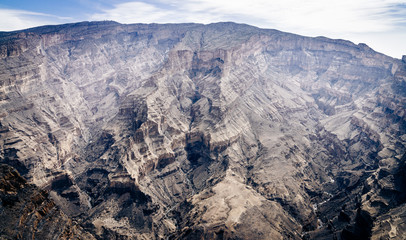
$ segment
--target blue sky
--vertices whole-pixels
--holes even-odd
[[[272,28],[308,36],[323,36],[350,40],[356,43],[365,43],[376,50],[391,56],[399,58],[406,53],[406,0],[248,0],[154,0],[150,1],[112,0],[66,0],[62,1],[48,0],[0,0],[0,31],[10,31],[48,24],[57,24],[82,21],[113,20],[123,23],[173,23],[190,22],[207,23],[223,21],[231,21],[248,24],[264,28]]]

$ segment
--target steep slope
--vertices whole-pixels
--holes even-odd
[[[389,221],[386,216],[398,208],[404,209],[405,198],[403,177],[405,156],[406,63],[375,52],[363,44],[355,45],[349,41],[307,37],[231,23],[160,25],[123,25],[112,22],[86,22],[56,26],[49,26],[8,33],[0,33],[0,83],[1,161],[17,168],[29,181],[46,190],[60,208],[98,238],[122,238],[155,239],[164,238],[253,239],[302,238],[345,239],[381,236],[402,237],[402,214]],[[386,232],[378,224],[390,224],[392,230]]]
[[[25,179],[21,177],[16,170],[9,166],[2,164],[0,166],[0,198],[1,202],[0,209],[0,238],[3,239],[68,239],[95,239],[92,235],[86,232],[56,207],[54,202],[48,198],[48,192],[39,189],[33,185],[27,183]]]

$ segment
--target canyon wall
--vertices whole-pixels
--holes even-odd
[[[123,25],[113,22],[85,22],[55,26],[47,26],[15,32],[0,32],[0,162],[13,167],[31,184],[35,184],[66,219],[74,223],[75,236],[105,239],[378,239],[382,236],[400,240],[406,231],[404,223],[405,202],[406,86],[406,63],[375,52],[364,44],[355,45],[349,41],[307,37],[233,23],[148,25],[144,24]]]

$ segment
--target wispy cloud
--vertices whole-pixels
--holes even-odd
[[[21,10],[7,9],[0,9],[0,17],[1,15],[0,21],[1,31],[10,31],[29,28],[32,27],[49,24],[56,24],[65,22],[72,19],[48,14]]]
[[[153,5],[142,2],[128,2],[115,5],[114,9],[108,9],[103,11],[103,13],[99,13],[92,15],[91,20],[114,20],[118,21],[122,23],[130,23],[141,22],[146,23],[167,21],[174,12],[168,11],[164,9],[157,7]]]

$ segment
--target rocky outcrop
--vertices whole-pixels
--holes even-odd
[[[404,233],[402,224],[404,203],[403,172],[405,148],[406,66],[404,62],[375,52],[364,44],[355,45],[349,41],[307,37],[232,23],[147,25],[143,24],[124,25],[113,22],[84,22],[73,24],[40,27],[17,32],[0,33],[0,161],[14,167],[31,183],[47,191],[58,208],[98,239],[160,239],[164,238],[245,239],[362,239],[386,237],[399,238]]]
[[[66,216],[55,204],[55,202],[49,199],[48,192],[39,189],[35,186],[27,183],[25,179],[21,177],[15,169],[7,165],[2,164],[0,167],[0,198],[1,202],[0,209],[0,226],[1,224],[0,237],[3,239],[78,239],[95,239],[92,235],[85,231],[74,221]]]

